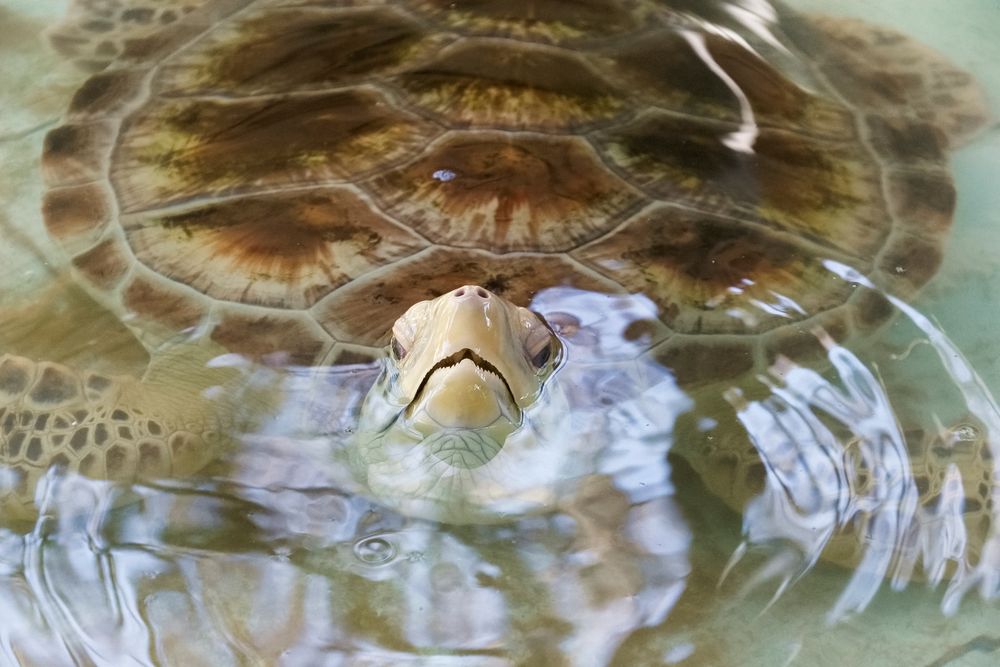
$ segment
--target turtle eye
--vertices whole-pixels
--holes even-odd
[[[530,359],[535,368],[541,369],[551,358],[552,350],[552,345],[546,345]]]
[[[525,332],[525,338],[523,343],[525,355],[535,369],[544,369],[558,350],[558,340],[555,335],[542,316],[521,307],[521,324]]]
[[[392,337],[390,344],[391,353],[396,359],[401,360],[406,356],[407,351],[402,345],[396,337]]]

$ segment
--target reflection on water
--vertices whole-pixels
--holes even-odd
[[[1000,407],[978,373],[969,365],[964,356],[941,330],[924,315],[897,298],[886,295],[892,302],[926,337],[927,342],[934,348],[948,377],[958,390],[970,413],[984,424],[983,433],[973,425],[963,424],[946,433],[943,445],[954,450],[968,449],[970,445],[978,445],[979,451],[974,451],[984,469],[975,466],[964,474],[981,472],[981,477],[960,485],[975,488],[978,493],[965,500],[965,504],[976,503],[970,510],[984,509],[989,511],[989,521],[979,520],[978,530],[988,529],[988,535],[982,544],[978,560],[967,577],[964,568],[971,564],[963,560],[964,555],[953,554],[959,562],[959,570],[946,596],[945,609],[953,612],[957,609],[958,599],[966,590],[977,586],[984,597],[995,597],[1000,594],[1000,528],[994,518],[994,513],[1000,506],[1000,473],[991,465],[999,456],[997,436],[1000,431]],[[962,509],[962,500],[955,498],[954,493],[961,480],[959,470],[949,465],[942,489],[941,506],[945,510],[945,491],[951,491],[948,501]],[[850,268],[831,263],[831,269],[867,288],[873,288],[871,282]],[[931,560],[928,569],[932,579],[940,575],[940,562]],[[964,539],[963,534],[955,539]]]
[[[783,360],[771,370],[783,384],[771,387],[772,398],[747,403],[735,392],[728,397],[738,406],[739,415],[768,473],[764,493],[749,502],[744,511],[744,531],[749,544],[785,540],[801,550],[804,563],[794,570],[781,563],[782,586],[812,567],[836,532],[857,531],[863,538],[852,578],[829,615],[834,621],[848,612],[862,611],[876,594],[883,578],[890,576],[895,587],[905,587],[918,563],[931,583],[938,584],[950,560],[957,565],[956,582],[964,578],[967,554],[966,530],[962,518],[963,501],[961,475],[956,464],[950,462],[941,477],[930,462],[919,461],[916,447],[911,455],[885,392],[871,372],[851,353],[838,346],[823,333],[819,333],[846,391],[842,391],[816,373]],[[820,411],[850,431],[852,439],[842,443],[817,415]],[[918,486],[910,469],[930,468],[922,478],[923,493],[931,498],[918,507]],[[965,473],[978,476],[989,468],[983,460]],[[937,443],[925,447],[926,455],[936,447],[951,447],[954,443]]]
[[[946,154],[986,121],[972,80],[910,42],[853,23],[813,22],[762,2],[563,3],[375,4],[198,0],[157,5],[79,3],[52,34],[59,57],[22,38],[0,42],[53,85],[2,103],[17,110],[0,121],[0,219],[9,247],[0,248],[0,655],[10,664],[763,664],[948,660],[994,649],[991,601],[1000,595],[1000,480],[996,469],[1000,412],[981,368],[912,299],[938,269],[955,203]],[[425,318],[445,336],[415,380],[403,376],[426,332],[399,316],[413,304],[475,282],[527,309],[492,348],[460,318]],[[0,25],[38,31],[64,10],[53,2],[27,12],[0,6]],[[451,373],[505,398],[456,396],[442,378]],[[68,61],[98,75],[88,82],[57,72]],[[485,331],[497,332],[501,314],[482,307]],[[4,92],[25,86],[0,63]],[[906,626],[944,628],[939,636],[907,633]]]
[[[689,529],[674,503],[666,456],[676,416],[690,404],[664,369],[640,360],[646,341],[622,339],[621,332],[655,314],[655,305],[644,297],[613,297],[566,288],[541,291],[531,307],[562,323],[567,349],[558,373],[559,383],[525,412],[523,426],[494,457],[474,468],[458,467],[444,492],[439,478],[448,476],[429,441],[403,441],[404,446],[365,453],[374,445],[363,424],[373,419],[364,412],[376,405],[378,415],[392,408],[370,399],[395,373],[370,367],[340,367],[318,373],[303,368],[287,388],[286,406],[265,432],[248,439],[248,447],[236,455],[238,483],[251,490],[293,479],[321,488],[350,488],[411,516],[449,517],[449,523],[514,523],[510,528],[446,528],[408,520],[404,531],[372,533],[354,545],[354,556],[378,570],[366,577],[405,583],[400,609],[382,609],[380,623],[396,628],[410,645],[483,650],[495,642],[497,631],[508,636],[506,655],[520,642],[516,627],[505,633],[500,630],[516,616],[545,612],[544,626],[535,628],[532,642],[558,649],[576,663],[602,664],[611,658],[622,639],[636,628],[661,624],[681,592],[688,570]],[[510,539],[518,548],[502,550],[520,562],[518,593],[532,596],[527,603],[501,588],[488,594],[514,567],[491,551]],[[482,568],[486,569],[449,596],[436,594],[436,578],[448,572],[448,591]],[[453,620],[466,614],[498,620],[470,628]],[[332,412],[328,400],[331,395],[353,395],[355,401],[338,401]],[[408,411],[404,402],[388,420],[390,427]],[[308,478],[294,471],[293,465],[308,469]],[[362,469],[349,469],[361,454]],[[433,462],[429,470],[422,467],[425,456]],[[451,562],[465,552],[467,562]],[[390,560],[406,560],[386,570]]]
[[[248,370],[247,384],[282,382],[286,406],[210,477],[129,488],[50,471],[35,494],[41,515],[29,531],[3,530],[4,643],[8,656],[39,664],[91,661],[112,664],[127,654],[140,662],[237,664],[249,658],[310,664],[337,655],[390,664],[431,649],[438,658],[485,664],[569,659],[575,664],[605,664],[640,627],[659,627],[667,639],[672,620],[683,628],[684,616],[671,615],[700,564],[691,557],[693,526],[678,506],[666,456],[678,416],[695,405],[661,367],[635,359],[643,344],[619,336],[632,322],[643,321],[654,306],[645,299],[607,296],[557,288],[540,293],[532,307],[574,323],[561,376],[572,390],[586,389],[559,438],[538,445],[558,448],[571,441],[572,461],[539,491],[562,490],[548,510],[498,526],[447,526],[396,515],[359,484],[338,452],[350,447],[366,390],[375,383],[378,366],[341,367],[327,371]],[[817,330],[836,375],[833,379],[781,357],[765,381],[771,395],[748,401],[736,387],[725,393],[766,470],[763,488],[743,508],[743,542],[716,577],[744,579],[744,595],[776,577],[773,605],[789,585],[809,587],[810,571],[822,557],[851,567],[835,601],[823,612],[831,622],[865,610],[886,578],[901,589],[915,576],[932,584],[947,578],[944,609],[955,614],[962,594],[973,587],[992,598],[998,572],[992,555],[993,503],[964,495],[991,472],[988,436],[1000,413],[944,335],[906,304],[898,303],[938,353],[979,420],[912,444],[894,415],[891,392],[858,357]],[[754,566],[746,555],[763,547],[768,556]],[[338,394],[347,398],[333,410],[325,401]],[[606,351],[595,365],[594,349]]]

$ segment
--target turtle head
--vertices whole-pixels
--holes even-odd
[[[473,433],[501,445],[506,436],[522,424],[523,413],[538,397],[545,379],[551,374],[558,355],[559,340],[539,317],[527,309],[513,304],[481,287],[466,285],[432,300],[415,304],[394,324],[390,346],[390,363],[395,365],[395,399],[406,405],[404,417],[409,426],[427,437],[445,433],[461,440],[462,433]],[[476,455],[468,451],[454,462],[475,465]]]
[[[351,453],[356,473],[382,501],[412,515],[451,522],[471,522],[520,510],[511,509],[510,494],[533,474],[523,464],[526,451],[538,452],[545,439],[532,416],[552,400],[553,389],[545,387],[561,356],[560,341],[539,316],[478,286],[466,285],[432,300],[414,304],[394,325],[384,372],[365,400]]]

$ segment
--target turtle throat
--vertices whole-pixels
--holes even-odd
[[[429,429],[482,429],[499,423],[514,429],[521,421],[521,413],[509,384],[495,365],[468,348],[463,348],[439,361],[426,373],[406,411],[407,416],[419,429],[422,424]]]

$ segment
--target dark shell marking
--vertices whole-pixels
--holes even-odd
[[[610,174],[587,143],[577,138],[554,138],[486,132],[450,133],[443,141],[429,148],[422,157],[400,168],[391,169],[364,185],[397,220],[404,220],[430,240],[445,245],[474,248],[489,248],[495,252],[526,251],[558,252],[575,247],[614,228],[642,201],[641,195],[622,180]]]
[[[671,334],[655,354],[692,382],[701,362],[707,377],[740,370],[763,351],[810,346],[798,324],[809,318],[844,332],[881,325],[892,309],[832,277],[820,260],[836,259],[864,271],[885,291],[909,297],[935,273],[956,201],[946,162],[948,148],[984,122],[983,101],[973,83],[940,57],[897,35],[850,21],[807,19],[782,9],[771,29],[793,52],[782,53],[740,27],[722,2],[567,0],[414,0],[389,7],[381,2],[206,0],[138,7],[56,30],[56,45],[93,68],[116,62],[79,88],[65,124],[48,134],[43,165],[50,189],[44,204],[46,222],[87,281],[114,294],[129,314],[174,330],[213,321],[212,339],[254,358],[281,351],[300,364],[356,356],[378,340],[407,304],[473,281],[522,303],[546,285],[570,285],[607,292],[639,290],[654,299]]]
[[[391,108],[383,97],[365,89],[288,98],[232,100],[164,100],[152,107],[147,106],[126,122],[111,176],[124,212],[142,211],[197,198],[248,193],[257,189],[335,181],[348,181],[415,153],[435,131],[427,122]]]
[[[279,308],[305,309],[339,286],[384,264],[407,256],[427,246],[427,242],[378,213],[353,190],[333,187],[302,192],[265,194],[229,200],[157,217],[139,216],[123,219],[126,235],[135,254],[145,265],[156,267],[160,273],[214,297]]]

